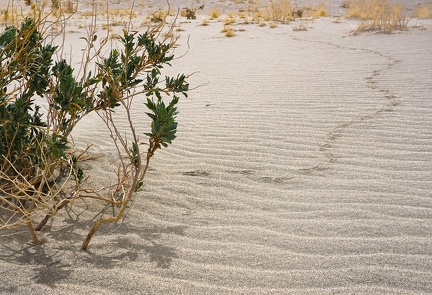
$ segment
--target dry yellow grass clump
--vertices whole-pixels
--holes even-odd
[[[225,33],[225,36],[228,37],[234,37],[235,35],[234,31],[231,27],[227,26],[224,26],[223,30],[220,32]]]
[[[320,3],[319,6],[318,4],[315,10],[315,15],[313,16],[318,17],[327,17],[328,15],[328,13],[325,7],[325,4],[324,3]]]
[[[263,17],[262,12],[260,11],[255,12],[252,16],[251,21],[254,22],[259,22]]]
[[[271,0],[266,8],[264,14],[263,12],[263,16],[264,20],[270,21],[274,21],[283,23],[287,23],[291,20],[293,19],[293,8],[291,4],[290,0]]]
[[[320,2],[319,4],[315,5],[306,5],[301,7],[294,10],[295,14],[294,17],[326,17],[330,14],[327,11],[326,6],[324,2]]]
[[[89,17],[93,17],[96,16],[96,12],[92,10],[86,10],[82,12],[82,16],[85,18]]]
[[[276,28],[277,26],[274,22],[270,22],[269,25],[270,28]]]
[[[130,9],[120,9],[116,8],[118,9],[109,9],[108,12],[107,12],[110,17],[120,17],[124,18],[125,17],[130,18],[134,18],[136,17],[136,13]]]
[[[417,6],[416,8],[413,16],[416,18],[421,19],[425,19],[432,18],[432,10],[431,6],[427,4],[422,4],[424,5]]]
[[[235,16],[231,11],[224,20],[225,21],[223,21],[225,25],[230,25],[236,23],[237,20]]]
[[[52,8],[55,11],[59,14],[66,14],[64,13],[70,14],[75,13],[77,9],[77,4],[75,1],[69,0],[65,1],[55,0],[52,0],[48,1],[42,1],[38,3],[39,6],[43,6]],[[25,2],[28,4],[29,2],[31,6],[32,6],[37,4],[33,3],[34,1],[29,0]]]
[[[7,10],[3,10],[2,14],[0,16],[0,24],[3,25],[8,26],[13,25],[17,25],[23,18],[22,16],[18,14],[16,9],[5,9]]]
[[[107,23],[103,23],[101,27],[102,27],[103,30],[110,30],[111,27],[118,26],[122,26],[122,27],[126,26],[126,21],[119,20],[115,20]]]
[[[219,17],[221,14],[220,10],[216,7],[210,12],[210,19],[215,19],[219,18]]]
[[[165,20],[167,16],[167,12],[163,11],[164,10],[160,10],[155,12],[150,16],[150,20],[153,22],[161,22],[165,21]]]
[[[71,1],[48,0],[42,1],[24,1],[27,6],[22,6],[20,1],[9,0],[2,3],[0,3],[0,25],[9,26],[18,26],[26,17],[37,18],[45,18],[56,25],[58,25],[59,20],[62,18],[68,18],[72,14],[76,12],[76,3]]]
[[[359,25],[356,31],[366,31],[381,30],[385,32],[390,32],[394,30],[406,29],[408,24],[409,19],[407,18],[405,8],[400,4],[392,4],[387,0],[359,0],[355,1],[353,0],[349,2],[348,10],[346,16],[346,17],[359,19]]]
[[[239,11],[238,16],[240,18],[246,20],[248,18],[247,13],[243,11]]]

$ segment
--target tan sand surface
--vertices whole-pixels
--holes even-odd
[[[26,234],[0,238],[0,294],[432,294],[432,20],[412,20],[409,25],[420,24],[415,28],[391,34],[363,33],[356,36],[345,36],[357,21],[343,19],[337,24],[332,17],[307,21],[308,31],[297,32],[292,29],[299,21],[272,29],[254,24],[234,26],[236,37],[228,38],[221,33],[222,23],[213,20],[206,28],[201,25],[203,14],[195,20],[178,19],[179,26],[183,29],[178,54],[188,53],[173,63],[172,72],[196,73],[189,80],[192,86],[201,85],[179,104],[179,134],[173,145],[155,155],[143,192],[137,195],[125,219],[117,225],[103,226],[85,252],[78,249],[90,225],[83,205],[58,215],[42,234],[46,242],[40,246],[31,245]],[[83,144],[95,143],[94,153],[102,156],[87,164],[95,183],[106,183],[112,148],[97,117],[91,117],[78,126],[75,139]],[[83,31],[73,28],[67,38],[77,53]],[[138,107],[136,117],[143,116],[144,108]]]

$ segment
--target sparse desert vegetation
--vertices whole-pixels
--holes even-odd
[[[234,14],[233,13],[229,13],[223,21],[224,25],[231,25],[237,22],[237,20]]]
[[[273,14],[277,20],[270,20],[268,0],[197,0],[153,1],[129,0],[73,0],[72,14],[62,6],[68,0],[10,0],[0,1],[0,55],[0,294],[304,294],[432,294],[432,222],[430,146],[432,94],[432,23],[427,6],[431,0],[390,0],[384,5],[406,4],[404,11],[413,19],[409,29],[383,35],[384,28],[369,26],[356,29],[360,22],[384,17],[357,13],[371,1],[315,0],[274,1],[289,4],[286,14]],[[210,20],[210,12],[217,6],[217,17]],[[344,17],[352,2],[352,18]],[[42,12],[39,5],[44,1],[46,10]]]
[[[428,19],[432,18],[432,10],[431,5],[425,3],[416,7],[413,17],[420,19]]]
[[[229,26],[224,26],[221,32],[225,34],[226,37],[234,37],[235,35],[234,30]]]
[[[210,13],[210,19],[217,19],[219,18],[221,14],[220,10],[216,7],[214,7]]]
[[[17,152],[11,147],[16,144],[15,139],[20,139],[19,128],[10,128],[10,134],[2,133],[4,159],[0,163],[2,168],[1,183],[7,185],[1,188],[3,193],[2,204],[14,217],[3,223],[3,227],[26,224],[29,228],[35,243],[38,241],[31,220],[39,214],[37,208],[43,208],[49,217],[56,214],[58,208],[71,202],[71,199],[59,198],[63,188],[52,180],[60,177],[64,171],[68,171],[67,181],[72,181],[75,186],[75,192],[67,194],[73,199],[79,198],[80,194],[82,175],[78,163],[86,153],[76,156],[76,151],[69,147],[69,133],[56,128],[63,124],[68,128],[74,127],[69,116],[83,116],[76,113],[86,108],[78,98],[68,104],[67,109],[62,110],[63,104],[51,110],[49,114],[56,114],[57,118],[50,120],[57,122],[55,128],[47,129],[37,106],[31,108],[33,112],[29,121],[21,122],[24,127],[23,134],[41,134],[42,138],[30,138],[28,144],[33,144],[33,150],[27,146],[17,148]],[[280,23],[285,24],[294,19],[306,16],[323,17],[328,15],[325,5],[321,3],[314,6],[294,6],[290,0],[272,0],[262,9],[255,8],[239,11],[237,15],[233,12],[222,15],[219,9],[215,7],[210,13],[209,18],[223,23],[222,33],[227,37],[233,37],[244,29],[234,30],[232,26],[239,25],[239,21],[249,22],[249,18],[261,27],[275,28]],[[398,4],[393,4],[386,0],[351,0],[343,4],[347,11],[346,17],[359,19],[359,25],[355,32],[375,30],[390,31],[407,28],[408,19],[404,7]],[[8,29],[18,34],[27,34],[25,30],[17,30],[17,22],[25,20],[27,16],[33,16],[36,21],[35,25],[30,22],[23,26],[43,27],[48,20],[51,28],[62,29],[58,24],[66,20],[65,15],[76,13],[77,7],[73,1],[52,1],[52,11],[45,13],[44,7],[27,1],[30,9],[26,15],[20,12],[14,2],[10,2],[1,17],[2,24],[13,27]],[[94,19],[99,16],[103,16],[105,22],[99,23],[102,30],[108,30],[109,39],[115,39],[127,45],[136,35],[127,33],[126,35],[111,31],[113,27],[126,28],[127,21],[137,17],[137,13],[133,9],[121,8],[111,8],[104,2],[96,3],[92,1],[92,9],[80,10],[80,17]],[[161,38],[166,41],[170,40],[165,50],[175,47],[173,28],[166,32],[159,31],[171,13],[156,8],[149,16],[154,31],[147,41],[157,43],[153,38]],[[135,183],[128,185],[128,189],[136,190],[141,179],[129,169],[138,161],[137,148],[138,142],[134,138],[131,144],[120,146],[132,161],[132,166],[125,165],[121,175],[135,175]],[[60,76],[49,77],[49,73],[45,73],[44,80],[37,83],[51,83],[52,89],[26,89],[32,93],[40,91],[43,97],[54,97],[53,91],[60,95],[65,95],[62,89],[56,89],[52,79],[60,80]],[[24,94],[17,92],[13,94],[7,92],[0,105],[6,112],[17,107],[15,98]],[[431,10],[429,5],[424,4],[416,7],[414,16],[420,19],[431,18]],[[78,83],[70,74],[64,83],[74,83],[76,89],[81,89],[85,83],[89,83],[94,80],[83,80]],[[291,26],[294,31],[308,31],[308,21],[302,21]],[[180,14],[190,20],[196,19],[196,9],[187,8]],[[4,33],[2,53],[6,54],[13,41]],[[44,52],[50,63],[54,52],[52,47]],[[107,83],[115,83],[108,76],[94,77],[95,81],[99,78]],[[86,40],[93,46],[92,40],[97,38],[94,30]],[[150,82],[157,79],[158,71],[151,71]],[[2,60],[10,58],[18,60],[23,56],[15,56],[11,53]],[[92,106],[88,111],[105,111],[105,109]],[[172,86],[179,81],[172,80],[169,87],[187,87],[183,85]],[[205,17],[200,25],[207,26],[210,20]],[[155,103],[147,102],[150,108],[158,111]],[[30,98],[24,111],[28,111],[33,102]],[[105,201],[108,199],[94,194],[94,198]],[[51,64],[45,64],[47,69],[55,72]],[[118,200],[107,203],[123,206]],[[25,89],[27,84],[22,81],[16,81]],[[7,70],[3,75],[12,75],[13,70]],[[77,28],[87,28],[81,21]],[[110,124],[108,114],[104,123]],[[173,138],[172,134],[167,139],[168,144]],[[116,53],[112,52],[112,58],[116,59]],[[126,198],[130,200],[129,190]],[[157,147],[165,146],[160,142]],[[112,69],[106,71],[112,75]],[[61,123],[62,118],[69,119]],[[9,118],[7,124],[13,123]],[[113,195],[110,200],[118,198]],[[92,88],[88,92],[97,91]],[[29,152],[37,156],[25,154]],[[152,155],[154,150],[147,152]],[[119,91],[117,88],[109,91]],[[159,97],[157,90],[154,94]],[[29,126],[36,123],[36,127]],[[46,173],[41,176],[40,171]]]
[[[160,69],[170,64],[174,57],[171,51],[177,40],[172,34],[174,26],[163,32],[164,24],[150,25],[144,33],[132,32],[125,27],[122,35],[111,35],[111,38],[118,38],[119,46],[109,49],[107,38],[98,41],[96,26],[89,27],[88,36],[84,38],[86,47],[82,51],[82,67],[77,72],[62,55],[64,44],[54,42],[44,34],[55,24],[48,19],[52,13],[38,14],[35,19],[26,17],[20,26],[7,26],[0,35],[0,59],[2,66],[0,77],[0,229],[9,229],[26,226],[35,245],[42,242],[36,233],[65,206],[70,208],[80,200],[89,199],[97,207],[94,222],[80,248],[86,249],[95,233],[102,224],[120,221],[136,192],[141,189],[151,159],[157,150],[168,146],[176,137],[177,125],[176,118],[178,102],[181,96],[187,96],[188,85],[183,74],[160,78]],[[71,133],[80,121],[90,113],[97,114],[110,137],[117,153],[117,163],[112,184],[107,187],[95,188],[87,182],[88,178],[81,167],[82,160],[87,157],[88,148],[83,151],[77,151]],[[147,133],[138,136],[136,131],[137,125],[142,123],[142,115],[138,120],[132,115],[133,101],[139,98],[148,110],[147,115],[150,119]],[[128,120],[129,132],[120,131],[113,114],[121,109]],[[56,19],[63,24],[59,28],[64,28],[67,19]]]
[[[160,10],[158,10],[152,14],[150,18],[151,22],[154,22],[159,23],[164,22],[167,16],[168,15],[166,11]]]
[[[324,3],[320,3],[320,4],[316,6],[315,12],[314,16],[317,17],[324,17],[328,16],[328,13],[326,8],[325,7]]]
[[[359,0],[355,1],[353,0],[349,2],[346,17],[351,18],[356,18],[360,21],[358,27],[354,32],[363,31],[375,31],[379,30],[388,33],[397,30],[407,29],[409,20],[405,8],[400,4],[393,4],[386,0]]]
[[[266,21],[274,21],[282,23],[289,23],[289,21],[293,19],[293,7],[290,0],[271,0],[266,8],[264,12],[263,17]]]

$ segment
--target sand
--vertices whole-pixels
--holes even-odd
[[[42,232],[45,244],[33,246],[25,233],[0,238],[0,294],[432,294],[432,20],[411,20],[409,30],[391,34],[369,33],[346,36],[356,21],[329,17],[307,22],[308,31],[292,31],[293,23],[272,29],[254,24],[234,26],[236,37],[228,38],[221,33],[222,23],[215,21],[206,27],[200,25],[205,15],[198,15],[198,20],[182,21],[179,55],[187,51],[186,41],[188,36],[190,48],[186,55],[173,63],[172,72],[196,73],[189,80],[192,86],[201,85],[179,104],[179,135],[172,146],[156,154],[146,179],[144,190],[138,194],[121,224],[101,227],[86,252],[78,249],[91,223],[83,218],[80,209],[61,213]],[[74,139],[85,144],[93,142],[99,158],[90,163],[95,181],[103,182],[110,164],[111,148],[101,123],[94,116],[78,126]],[[76,50],[82,32],[74,27],[67,35]],[[339,6],[333,1],[334,11]]]

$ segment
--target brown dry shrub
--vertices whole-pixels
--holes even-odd
[[[293,7],[290,0],[271,0],[266,8],[264,14],[263,12],[263,16],[264,20],[269,21],[274,21],[283,23],[287,23],[291,20],[293,19]]]
[[[421,19],[425,19],[432,18],[432,10],[431,6],[427,4],[422,4],[424,5],[417,6],[416,8],[413,16],[416,18]]]
[[[350,2],[346,17],[359,19],[359,27],[354,31],[373,31],[380,30],[388,33],[394,30],[401,30],[407,28],[409,20],[406,15],[406,9],[400,4],[392,4],[387,0],[352,0]]]

